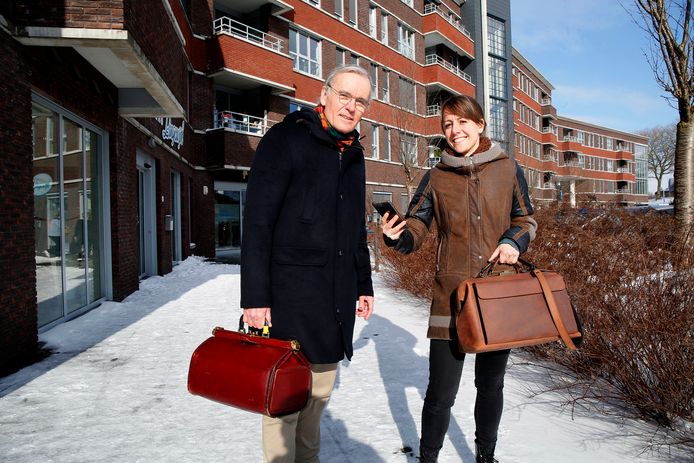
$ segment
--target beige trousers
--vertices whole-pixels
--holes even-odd
[[[312,364],[312,389],[306,407],[299,412],[277,418],[263,417],[263,450],[265,463],[319,463],[320,439],[320,424],[322,413],[327,404],[335,382],[337,370],[337,363],[330,364]]]

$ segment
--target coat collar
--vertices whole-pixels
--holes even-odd
[[[446,170],[455,170],[459,169],[466,171],[479,170],[479,168],[485,164],[501,159],[505,159],[509,156],[501,149],[500,144],[492,143],[490,148],[488,150],[475,153],[474,156],[462,157],[453,156],[444,151],[441,156],[441,161],[436,167]]]
[[[312,136],[319,140],[321,142],[327,144],[336,149],[338,149],[337,144],[333,138],[323,129],[320,119],[320,117],[315,111],[307,109],[303,109],[289,114],[285,117],[285,121],[304,125]],[[355,149],[363,153],[363,147],[360,142],[361,137],[357,137],[353,142],[345,151]]]

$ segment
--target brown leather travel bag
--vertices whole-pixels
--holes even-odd
[[[527,261],[520,260],[514,267],[517,273],[492,275],[496,262],[492,262],[482,269],[477,277],[462,282],[457,288],[458,312],[456,318],[456,327],[460,350],[467,353],[476,353],[506,349],[552,342],[561,339],[569,349],[575,349],[582,339],[582,330],[579,318],[572,305],[562,276],[556,272],[539,270]]]
[[[241,317],[239,332],[229,331],[218,327],[213,330],[213,335],[196,348],[190,362],[188,377],[188,388],[189,392],[227,405],[273,417],[289,414],[300,410],[306,405],[311,388],[311,372],[309,362],[300,351],[298,342],[275,339],[246,333]]]

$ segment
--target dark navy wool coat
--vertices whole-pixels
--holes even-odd
[[[271,337],[283,339],[297,339],[311,363],[336,363],[344,357],[351,358],[356,302],[359,295],[373,295],[369,255],[366,240],[365,215],[365,167],[362,147],[357,141],[340,153],[333,139],[322,129],[319,116],[314,111],[302,110],[290,114],[279,124],[272,127],[259,143],[250,173],[244,215],[241,255],[241,308],[271,307],[272,320]]]

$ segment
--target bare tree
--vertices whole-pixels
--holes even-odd
[[[675,163],[676,135],[676,126],[673,124],[666,126],[660,126],[640,131],[640,134],[649,138],[648,153],[648,169],[656,179],[657,183],[656,199],[662,198],[662,181],[664,176],[673,172]]]
[[[680,236],[685,237],[694,223],[694,130],[692,118],[694,111],[694,74],[692,16],[692,0],[634,0],[640,17],[635,19],[649,35],[651,40],[651,50],[646,56],[654,72],[656,80],[663,89],[672,96],[679,114],[679,120],[677,124],[674,174],[675,192],[674,205]]]

